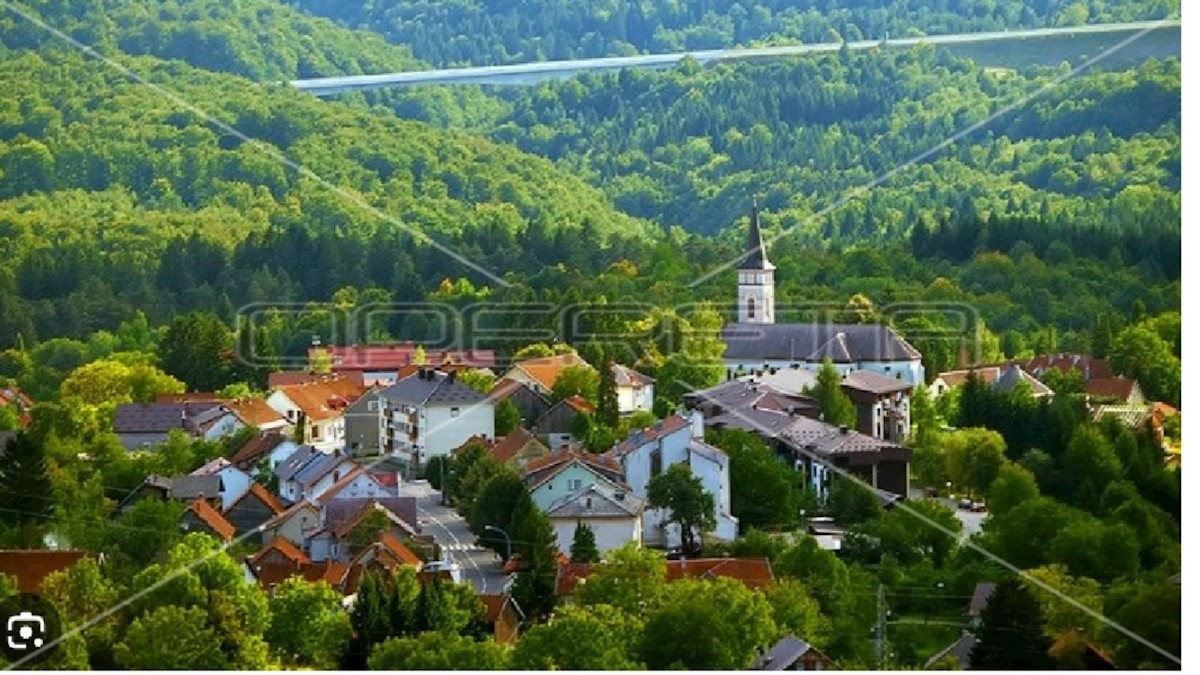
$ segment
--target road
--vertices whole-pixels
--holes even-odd
[[[504,592],[509,586],[509,577],[501,571],[501,559],[491,550],[475,545],[475,537],[470,531],[466,522],[448,506],[441,505],[439,492],[435,490],[425,481],[406,482],[401,489],[402,496],[412,496],[417,499],[418,519],[423,533],[431,535],[450,559],[462,566],[463,580],[472,584],[479,594],[494,594]]]
[[[703,64],[725,61],[774,59],[806,54],[838,51],[844,47],[851,50],[873,49],[882,46],[900,48],[923,44],[950,45],[1108,33],[1134,33],[1148,29],[1180,30],[1181,21],[1163,21],[1093,24],[1083,26],[969,33],[906,38],[751,48],[728,49],[540,62],[513,65],[489,66],[294,80],[289,83],[292,87],[321,96],[381,88],[443,84],[513,84],[532,85],[544,80],[567,78],[586,71],[609,71],[627,68],[670,68],[689,57]]]

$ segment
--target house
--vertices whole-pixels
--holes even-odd
[[[0,574],[11,576],[16,582],[17,592],[39,594],[43,582],[50,574],[69,568],[83,558],[92,555],[82,550],[26,550],[0,550]]]
[[[490,350],[452,350],[426,349],[411,342],[378,345],[330,346],[312,346],[308,354],[310,363],[327,362],[331,371],[339,374],[354,373],[360,375],[366,387],[378,384],[387,386],[397,381],[397,371],[404,367],[446,364],[461,365],[474,368],[493,368],[496,362],[495,353]],[[418,362],[419,350],[424,352],[424,362]]]
[[[570,552],[577,526],[581,523],[588,525],[594,534],[597,548],[601,554],[631,542],[642,543],[642,520],[646,504],[645,500],[632,494],[625,487],[617,487],[605,480],[585,485],[551,503],[545,510],[554,530],[560,552]]]
[[[675,415],[660,421],[648,428],[634,432],[602,456],[617,462],[624,470],[626,480],[635,495],[646,499],[650,480],[675,464],[686,464],[701,482],[705,490],[713,496],[716,526],[711,535],[721,540],[732,540],[737,536],[738,522],[731,512],[728,457],[720,450],[703,442],[703,415],[694,410],[689,417]],[[676,525],[668,526],[665,522],[670,515],[665,509],[648,509],[643,514],[643,537],[647,544],[671,547],[679,544],[681,538]]]
[[[550,449],[528,430],[523,427],[519,426],[505,436],[497,439],[491,446],[489,450],[493,458],[518,472],[523,474],[530,461],[550,455]]]
[[[811,408],[808,403],[761,383],[742,381],[730,381],[707,390],[692,392],[684,397],[685,405],[702,412],[704,425],[716,429],[738,428],[756,433],[771,445],[778,455],[803,474],[805,482],[822,498],[826,497],[834,473],[842,470],[858,477],[885,495],[902,498],[908,491],[912,450],[897,442],[876,438],[853,430],[824,423],[811,417]]]
[[[624,483],[624,471],[619,463],[610,458],[570,448],[565,448],[545,457],[532,461],[527,465],[523,479],[533,501],[543,511],[548,510],[553,503],[592,484],[599,483],[605,484],[617,490],[629,488]]]
[[[775,582],[768,558],[712,558],[710,559],[685,559],[670,561],[665,561],[667,582],[671,582],[683,579],[712,580],[718,578],[727,578],[737,580],[752,589],[764,588]],[[569,597],[580,583],[586,583],[586,579],[599,566],[587,563],[568,563],[560,565],[556,579],[556,596]]]
[[[266,471],[273,472],[278,465],[296,452],[299,447],[293,440],[281,433],[275,432],[266,432],[258,435],[247,441],[230,459],[233,464],[253,476],[257,475],[259,462],[265,462]]]
[[[299,501],[261,525],[262,539],[263,543],[270,544],[275,538],[282,538],[299,547],[304,548],[309,535],[321,526],[321,511],[317,506],[307,501]]]
[[[0,407],[5,407],[12,406],[16,408],[18,415],[18,425],[22,428],[27,427],[31,420],[31,410],[34,404],[33,400],[21,390],[15,386],[11,385],[0,386]]]
[[[210,461],[187,475],[195,477],[214,476],[220,477],[220,510],[224,511],[239,497],[248,490],[252,482],[251,476],[247,473],[231,463],[228,459],[219,457]]]
[[[182,529],[186,532],[204,532],[212,535],[224,542],[230,541],[235,533],[235,527],[226,519],[202,497],[198,497],[190,502],[180,521]]]
[[[251,483],[248,489],[223,511],[223,516],[234,526],[236,534],[240,536],[257,529],[265,523],[286,510],[284,506],[278,499],[259,483]]]
[[[532,431],[540,438],[546,441],[552,449],[573,444],[577,441],[573,436],[577,416],[582,415],[593,415],[595,411],[593,406],[577,395],[572,395],[551,406],[542,416],[535,421]]]
[[[268,390],[272,391],[280,387],[328,380],[335,374],[329,372],[321,373],[313,371],[278,371],[268,374]],[[358,387],[364,390],[369,387],[364,382],[361,371],[346,371],[335,375]]]
[[[1084,385],[1084,392],[1093,400],[1097,402],[1101,401],[1121,404],[1138,405],[1146,404],[1147,400],[1137,380],[1123,377],[1111,377],[1103,378],[1095,377],[1086,381]]]
[[[937,398],[949,391],[963,385],[973,373],[981,382],[999,391],[1007,393],[1013,391],[1019,383],[1027,384],[1034,398],[1052,397],[1055,392],[1018,364],[1002,364],[947,371],[938,374],[929,387],[930,397]]]
[[[124,511],[142,498],[151,498],[163,500],[190,501],[202,497],[216,509],[222,504],[224,489],[220,475],[166,477],[151,474],[118,505],[118,510]]]
[[[775,302],[774,265],[768,260],[756,206],[752,208],[746,250],[738,269],[737,306],[738,322],[726,324],[722,330],[722,339],[726,346],[724,357],[728,379],[751,370],[794,367],[817,371],[828,357],[841,374],[866,370],[888,377],[896,377],[914,386],[924,382],[924,370],[919,352],[888,326],[875,324],[834,324],[816,321],[810,323],[792,324],[776,323]]]
[[[302,428],[302,441],[323,450],[343,449],[346,439],[344,411],[366,391],[346,377],[328,376],[313,381],[276,387],[266,399],[267,404],[290,423]]]
[[[1113,376],[1113,370],[1110,362],[1104,359],[1096,358],[1086,355],[1066,353],[1042,355],[1016,362],[1027,372],[1040,379],[1047,370],[1056,369],[1065,374],[1075,369],[1080,372],[1085,382],[1093,378],[1109,378]]]
[[[593,368],[585,360],[576,353],[569,353],[529,359],[516,362],[502,375],[502,379],[518,382],[526,385],[539,394],[548,397],[552,394],[554,385],[561,373],[568,367],[580,367]]]
[[[382,479],[386,474],[370,472],[365,468],[356,464],[336,482],[314,495],[311,499],[319,505],[323,505],[334,499],[357,499],[394,497],[399,494],[399,479],[393,486],[385,485]],[[390,474],[394,479],[396,474]]]
[[[902,380],[883,376],[871,371],[864,370],[847,373],[842,377],[841,388],[855,406],[857,415],[856,429],[861,433],[896,442],[904,442],[911,428],[911,416],[910,405],[913,386]],[[804,395],[805,391],[816,386],[818,372],[797,368],[769,370],[740,378],[745,381],[761,383],[789,396],[794,405],[803,407],[801,414],[819,420],[821,414],[816,402]]]
[[[234,399],[226,399],[221,402],[246,426],[252,426],[263,432],[277,432],[284,433],[291,429],[292,425],[285,417],[268,405],[265,399],[256,397],[246,397]]]
[[[286,502],[296,502],[303,498],[300,484],[296,479],[297,474],[310,463],[324,457],[325,453],[312,446],[304,445],[296,448],[294,452],[276,465],[273,471],[278,487],[277,492]]]
[[[353,456],[370,456],[379,454],[382,424],[382,397],[380,388],[372,388],[347,408],[344,414],[346,430],[347,449]]]
[[[794,635],[789,634],[780,640],[755,661],[750,669],[754,670],[795,671],[808,670],[832,670],[833,664],[830,659],[810,644]]]
[[[209,401],[174,403],[137,403],[119,404],[114,412],[113,430],[119,437],[123,446],[129,450],[147,449],[166,442],[170,431],[179,430],[192,438],[212,441],[234,433],[245,426],[231,410],[220,403]]]
[[[613,363],[611,367],[615,379],[617,395],[618,409],[621,414],[628,414],[640,411],[652,411],[654,400],[654,379],[622,365]]]
[[[383,419],[380,431],[380,448],[383,453],[409,456],[413,463],[422,464],[432,457],[445,456],[475,435],[491,439],[495,436],[494,403],[484,395],[457,381],[455,372],[443,373],[423,368],[415,374],[397,382],[380,393]]]
[[[499,379],[487,395],[496,405],[505,400],[511,401],[520,413],[520,417],[524,424],[531,424],[543,415],[549,408],[551,404],[548,398],[537,392],[528,383],[507,379]]]
[[[971,654],[977,642],[975,635],[967,630],[963,630],[961,635],[956,641],[933,656],[925,663],[925,669],[953,669],[964,670],[971,669]]]
[[[359,464],[340,450],[332,453],[324,454],[309,462],[295,474],[289,484],[295,487],[295,492],[284,497],[294,501],[302,499],[315,500],[349,474],[359,469]]]
[[[309,556],[315,562],[321,562],[325,560],[349,561],[362,551],[356,550],[351,535],[360,524],[373,513],[381,513],[390,524],[384,534],[407,539],[417,534],[413,525],[405,521],[377,500],[369,500],[366,504],[361,504],[357,512],[351,517],[344,520],[326,519],[324,526],[307,537],[306,543]]]
[[[525,615],[515,600],[509,593],[501,594],[484,594],[478,595],[485,608],[485,618],[488,623],[493,626],[493,636],[495,643],[503,645],[512,645],[517,641],[520,627],[525,620]]]

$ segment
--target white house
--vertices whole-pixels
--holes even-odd
[[[628,414],[640,411],[649,411],[653,409],[655,379],[621,365],[613,363],[611,367],[615,378],[618,404],[618,409],[621,414]]]
[[[601,554],[631,542],[642,544],[642,519],[645,507],[645,500],[630,493],[624,487],[615,487],[610,483],[604,481],[594,483],[562,496],[546,509],[546,514],[553,526],[560,551],[570,553],[578,523],[583,523],[589,526],[594,534],[597,548]]]
[[[422,464],[432,457],[448,455],[473,437],[483,437],[491,441],[495,437],[494,404],[487,396],[458,382],[454,371],[444,373],[424,368],[380,392],[381,417],[379,447],[383,454],[407,454],[415,463]]]
[[[217,457],[189,474],[191,476],[219,476],[221,481],[221,488],[220,492],[221,502],[220,508],[222,512],[226,510],[249,489],[252,479],[250,475],[236,466],[227,459]]]
[[[746,252],[738,270],[738,321],[724,326],[722,336],[726,349],[724,357],[729,378],[763,369],[794,367],[811,370],[819,369],[826,358],[830,360],[841,374],[864,370],[899,379],[913,386],[924,382],[924,371],[920,353],[888,326],[873,324],[838,324],[821,321],[798,324],[775,323],[774,265],[767,258],[756,207],[752,211]]]
[[[523,479],[533,501],[541,510],[546,511],[557,501],[590,485],[599,484],[615,490],[630,490],[624,483],[623,468],[612,458],[568,448],[530,462],[525,471]]]
[[[266,399],[267,405],[284,417],[289,424],[303,426],[303,442],[325,451],[340,450],[346,446],[346,434],[344,411],[363,394],[365,389],[343,377],[332,376],[296,384],[278,386]]]
[[[688,418],[678,414],[667,418],[646,429],[635,432],[604,455],[617,460],[623,467],[627,483],[635,495],[646,499],[650,480],[675,464],[687,464],[714,499],[716,527],[710,534],[718,539],[729,540],[736,538],[738,530],[738,520],[731,513],[728,457],[720,450],[703,442],[703,417],[699,411],[691,411]],[[648,545],[677,546],[681,540],[677,527],[663,525],[669,514],[663,510],[646,508],[643,518],[643,539]]]
[[[274,471],[277,466],[289,457],[293,455],[299,447],[293,440],[280,433],[271,432],[261,434],[251,439],[230,458],[232,463],[249,473],[252,477],[257,475],[259,468],[259,463],[265,461],[267,471]]]

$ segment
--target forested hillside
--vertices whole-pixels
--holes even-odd
[[[807,43],[994,30],[1164,18],[1178,12],[1179,0],[1020,0],[738,0],[602,0],[583,2],[568,0],[398,0],[394,2],[345,2],[338,0],[286,0],[298,8],[354,26],[375,30],[394,43],[408,45],[418,58],[439,65],[480,65],[732,47],[766,43]]]

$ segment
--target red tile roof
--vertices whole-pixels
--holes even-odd
[[[6,574],[16,579],[18,591],[24,593],[38,593],[45,578],[54,572],[71,567],[89,553],[79,550],[0,550],[0,574]]]
[[[309,349],[309,359],[328,354],[332,369],[336,371],[379,371],[394,370],[411,365],[418,346],[411,342],[386,345],[372,346],[334,346],[314,347]],[[425,350],[425,363],[431,367],[446,363],[488,368],[495,366],[495,353],[491,350]]]
[[[571,366],[582,366],[591,367],[586,361],[576,354],[572,353],[556,355],[525,360],[514,364],[514,368],[520,370],[547,390],[551,390],[562,371]]]
[[[248,558],[252,566],[258,566],[259,562],[267,555],[273,551],[277,551],[293,563],[298,567],[312,563],[311,559],[298,548],[284,537],[274,537],[271,542],[264,546]]]
[[[279,371],[268,375],[268,389],[275,389],[282,386],[301,384],[331,378],[331,373],[315,373],[307,371]],[[363,373],[358,371],[347,371],[339,374],[339,375],[357,386],[365,387]]]
[[[533,459],[526,466],[523,476],[527,477],[544,470],[554,468],[553,472],[547,474],[544,478],[557,473],[574,461],[578,461],[602,472],[624,474],[624,469],[618,460],[610,456],[590,453],[567,446],[546,456]]]
[[[420,568],[423,564],[420,558],[390,533],[386,532],[381,535],[378,543],[389,551],[402,564],[415,567]]]
[[[742,582],[751,588],[758,588],[771,584],[774,579],[769,560],[765,558],[715,558],[711,559],[700,559],[667,561],[667,580],[671,581],[683,578],[713,579],[718,577],[731,578]]]
[[[538,441],[534,435],[523,427],[519,426],[509,434],[497,440],[491,448],[491,454],[498,462],[505,463],[511,461],[531,441]]]
[[[227,541],[234,536],[236,528],[203,498],[199,497],[189,504],[188,510],[192,512],[220,538]]]
[[[349,563],[343,563],[327,560],[320,563],[308,563],[297,567],[290,564],[273,564],[263,565],[252,569],[254,575],[260,585],[265,588],[278,584],[294,576],[298,576],[311,583],[323,581],[328,583],[334,588],[344,593],[352,592],[344,588],[350,567]]]
[[[265,398],[247,397],[236,399],[225,399],[225,404],[242,422],[250,426],[259,427],[270,424],[286,423],[286,419],[266,403]]]
[[[335,376],[301,384],[280,386],[276,389],[283,393],[302,410],[309,420],[314,421],[332,418],[342,414],[345,408],[352,404],[365,392],[366,388],[344,377]]]
[[[573,395],[568,397],[563,401],[577,412],[581,412],[589,415],[595,413],[595,408],[583,398],[577,395]]]
[[[1129,400],[1137,383],[1136,380],[1122,377],[1108,378],[1094,378],[1085,383],[1085,393],[1094,396],[1106,398],[1113,398],[1123,401]]]

